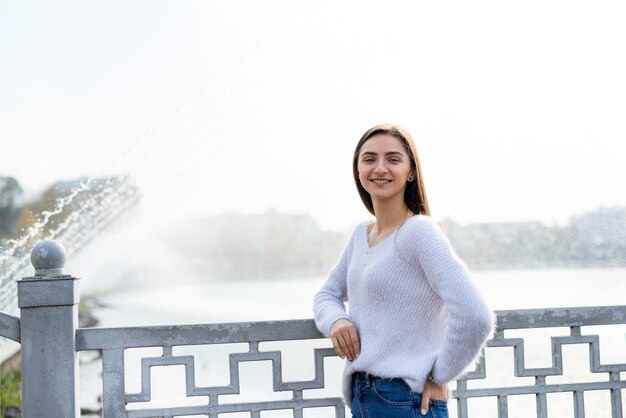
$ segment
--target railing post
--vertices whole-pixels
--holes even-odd
[[[61,271],[65,261],[65,249],[57,241],[45,240],[37,244],[31,252],[31,262],[35,269],[35,275],[18,281],[18,304],[21,310],[22,396],[24,417],[33,418],[43,418],[58,417],[78,418],[80,414],[78,388],[78,357],[75,348],[75,337],[78,324],[78,304],[79,298],[78,279],[65,274]]]

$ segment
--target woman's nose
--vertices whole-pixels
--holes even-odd
[[[378,173],[385,173],[387,172],[387,168],[384,163],[383,161],[379,162],[378,162],[375,168],[375,172]]]

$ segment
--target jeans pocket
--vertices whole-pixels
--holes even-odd
[[[429,410],[431,411],[433,418],[449,418],[447,401],[439,400],[431,400],[429,406]]]
[[[389,405],[400,406],[405,406],[412,405],[414,401],[412,393],[409,386],[401,379],[380,379],[373,382],[372,387],[372,391],[380,401]]]

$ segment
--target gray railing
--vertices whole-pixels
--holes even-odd
[[[481,357],[477,370],[466,374],[463,379],[457,380],[457,388],[452,395],[458,399],[459,417],[467,417],[467,399],[475,397],[497,397],[498,418],[508,418],[508,397],[515,395],[536,395],[536,403],[537,417],[547,417],[547,393],[571,392],[573,396],[575,418],[585,417],[584,392],[592,390],[609,390],[611,395],[611,410],[613,418],[622,418],[623,412],[621,389],[626,387],[626,381],[621,379],[620,373],[626,371],[626,363],[618,364],[602,364],[600,360],[600,344],[598,335],[581,335],[581,326],[626,324],[626,306],[613,306],[611,307],[597,307],[523,310],[511,311],[498,311],[497,331],[494,338],[488,342],[487,347],[513,347],[514,361],[514,376],[534,378],[534,384],[506,387],[468,389],[467,385],[468,381],[487,378],[487,370],[485,356]],[[506,338],[504,332],[509,330],[556,327],[569,327],[569,336],[551,336],[551,348],[552,366],[543,368],[525,368],[525,344],[523,338]],[[563,346],[572,344],[589,344],[589,372],[600,374],[605,378],[600,381],[577,383],[566,383],[550,384],[545,381],[549,377],[563,375]]]
[[[263,322],[112,328],[77,328],[78,279],[63,274],[64,249],[54,241],[44,241],[34,248],[31,258],[36,276],[25,278],[18,283],[18,297],[21,314],[20,319],[0,312],[0,336],[22,343],[23,415],[28,418],[79,417],[78,351],[97,350],[102,353],[103,414],[104,418],[145,417],[205,416],[216,418],[226,413],[245,412],[252,418],[260,418],[262,411],[290,410],[293,417],[313,416],[309,412],[324,407],[334,409],[334,417],[346,417],[346,410],[338,392],[332,397],[310,397],[306,391],[325,388],[324,370],[327,357],[336,356],[331,348],[313,348],[315,377],[311,380],[283,381],[283,359],[281,350],[263,351],[259,345],[266,342],[322,339],[312,320],[267,321]],[[623,418],[622,391],[626,385],[620,374],[626,370],[626,363],[604,365],[600,360],[600,336],[584,335],[580,327],[626,324],[626,306],[601,307],[497,311],[498,331],[489,343],[486,352],[498,347],[512,347],[514,377],[527,378],[522,384],[491,385],[487,377],[499,372],[498,367],[488,367],[490,355],[483,356],[476,370],[457,381],[457,388],[451,391],[458,417],[468,418],[473,410],[468,401],[479,398],[496,399],[497,417],[509,417],[509,400],[521,395],[534,395],[537,417],[548,417],[548,395],[556,393],[570,393],[575,418],[585,417],[585,393],[592,391],[608,391],[610,395],[610,410],[613,418]],[[218,386],[197,386],[196,360],[194,356],[175,354],[173,349],[184,346],[235,344],[247,344],[247,351],[229,354],[230,383]],[[185,373],[185,396],[208,399],[203,405],[142,408],[141,404],[152,400],[151,369],[162,366],[183,366]],[[287,394],[290,399],[235,403],[222,400],[228,396],[241,393],[240,364],[269,360],[272,365],[273,391]],[[551,367],[531,368],[525,366],[525,339],[504,334],[516,330],[566,328],[569,334],[551,337]],[[552,378],[563,374],[563,345],[586,344],[589,348],[589,367],[592,374],[600,377],[581,382],[550,382]],[[125,351],[142,347],[159,347],[161,355],[141,358],[141,391],[130,394],[125,386]]]

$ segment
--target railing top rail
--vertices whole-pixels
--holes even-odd
[[[622,324],[626,323],[626,305],[610,306],[575,307],[555,308],[534,309],[512,310],[504,310],[496,311],[497,317],[497,326],[499,330],[514,329],[541,328],[571,326],[579,326],[602,325]]]
[[[312,319],[291,320],[223,323],[157,326],[112,328],[85,328],[77,330],[76,341],[76,351],[98,349],[131,348],[136,347],[210,344],[241,343],[268,341],[277,341],[324,338],[322,334],[318,331]]]
[[[322,334],[317,330],[312,319],[293,320],[200,324],[109,328],[85,328],[77,330],[76,341],[76,350],[106,349],[163,346],[260,342],[265,341],[279,341],[323,338]],[[626,305],[610,306],[509,310],[496,311],[498,330],[552,327],[602,325],[621,324],[626,323]]]
[[[19,343],[20,341],[20,319],[11,315],[0,312],[0,336],[7,338]]]

